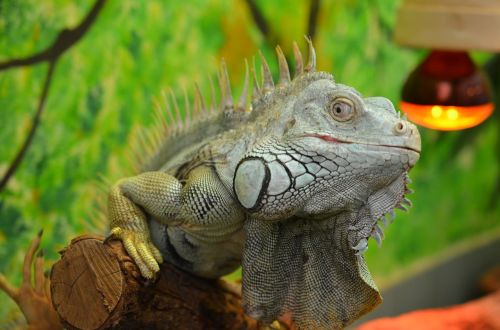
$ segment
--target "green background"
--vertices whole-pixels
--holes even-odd
[[[103,233],[107,224],[94,218],[93,211],[103,199],[97,184],[101,176],[111,181],[127,173],[127,158],[137,129],[153,125],[153,106],[167,87],[172,87],[181,100],[183,87],[192,90],[192,83],[199,82],[206,89],[208,77],[215,77],[221,57],[227,62],[234,90],[239,91],[244,71],[244,58],[251,59],[261,48],[277,74],[271,43],[279,42],[286,53],[290,55],[292,42],[296,40],[307,55],[304,39],[307,29],[309,1],[256,1],[271,30],[266,39],[254,23],[245,1],[188,0],[182,1],[158,1],[112,0],[107,3],[88,33],[58,60],[40,127],[22,163],[4,191],[0,192],[0,271],[16,284],[20,283],[22,258],[30,241],[41,227],[45,232],[42,243],[47,257],[47,268],[58,258],[57,251],[64,247],[72,237],[87,232]],[[434,255],[467,238],[500,229],[499,186],[499,111],[480,127],[460,132],[443,133],[422,128],[423,150],[421,159],[412,173],[414,194],[410,197],[415,205],[409,214],[398,212],[396,222],[388,228],[382,250],[372,243],[367,254],[368,264],[377,281],[381,281],[426,256]],[[402,48],[392,42],[398,0],[338,0],[321,2],[315,38],[319,69],[333,73],[337,81],[353,86],[367,96],[385,96],[398,104],[403,81],[427,52]],[[51,44],[61,29],[77,25],[92,6],[93,1],[35,0],[0,0],[0,61],[25,56],[44,49]],[[29,131],[47,69],[47,64],[0,71],[0,177],[4,173]],[[17,310],[4,293],[0,292],[0,321],[15,317]],[[476,62],[483,63],[489,59],[489,54],[473,53]]]

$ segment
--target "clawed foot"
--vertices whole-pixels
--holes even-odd
[[[139,268],[142,276],[148,279],[153,279],[160,270],[159,265],[163,260],[161,253],[153,244],[150,240],[148,233],[139,232],[118,227],[114,227],[111,231],[111,235],[121,240],[127,252]]]

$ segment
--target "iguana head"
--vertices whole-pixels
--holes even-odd
[[[398,179],[403,180],[410,168],[414,166],[419,157],[421,142],[419,132],[414,125],[400,117],[389,100],[381,97],[364,98],[354,88],[336,83],[329,79],[320,79],[310,83],[297,97],[291,112],[294,124],[279,138],[282,142],[306,156],[317,155],[316,159],[309,157],[302,161],[311,177],[309,202],[305,205],[302,213],[309,216],[320,215],[328,215],[339,212],[356,210],[366,205],[370,196]],[[393,207],[403,199],[403,191],[399,196],[394,196]],[[316,172],[315,164],[321,168]],[[389,212],[386,207],[381,213]],[[376,213],[380,210],[371,210]]]
[[[368,235],[367,227],[373,227],[379,218],[405,202],[407,173],[414,166],[420,155],[420,135],[415,125],[400,117],[389,100],[382,97],[365,98],[352,87],[335,83],[331,75],[321,72],[311,72],[293,81],[288,91],[280,95],[283,101],[277,102],[270,115],[271,123],[267,132],[257,141],[256,145],[240,162],[236,170],[234,185],[236,194],[241,204],[256,217],[272,221],[294,216],[306,217],[310,219],[324,219],[343,212],[359,212],[362,208],[370,212],[368,223],[360,235]],[[352,244],[357,245],[359,237],[352,237]],[[383,199],[372,200],[375,195],[383,195]]]

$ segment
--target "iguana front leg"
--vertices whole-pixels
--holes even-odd
[[[110,222],[112,235],[122,240],[126,250],[136,263],[144,277],[152,279],[159,270],[159,264],[163,259],[161,254],[151,241],[145,212],[159,220],[167,223],[178,220],[180,207],[180,195],[182,186],[177,179],[163,172],[146,172],[137,176],[120,180],[112,188],[109,194],[108,207],[108,215]]]
[[[241,251],[224,251],[225,245],[242,227],[245,216],[244,212],[235,202],[231,193],[219,179],[213,168],[205,166],[200,166],[190,171],[183,186],[175,177],[162,172],[147,172],[134,177],[121,180],[113,187],[109,196],[109,216],[111,223],[111,233],[122,240],[127,251],[139,267],[143,276],[147,278],[153,278],[162,260],[162,254],[156,247],[160,247],[164,253],[167,246],[153,246],[149,230],[149,222],[159,222],[169,228],[168,234],[169,245],[172,245],[176,255],[191,265],[190,271],[203,277],[219,277],[221,271],[233,268],[235,260],[241,258]]]

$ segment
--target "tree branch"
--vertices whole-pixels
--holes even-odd
[[[0,71],[15,67],[33,65],[44,61],[55,62],[61,55],[75,44],[82,38],[94,21],[106,1],[107,0],[97,0],[90,11],[80,24],[74,28],[70,29],[64,28],[58,35],[53,44],[46,49],[33,55],[23,58],[16,58],[4,62],[0,62]]]
[[[255,24],[270,47],[274,49],[275,46],[280,44],[278,37],[274,36],[267,21],[262,12],[255,2],[255,0],[245,0],[249,9]]]
[[[22,66],[33,65],[48,60],[49,66],[38,105],[37,109],[33,117],[31,128],[22,145],[0,181],[0,192],[4,189],[8,182],[15,172],[22,161],[32,141],[40,122],[41,116],[43,112],[56,63],[60,56],[74,45],[83,37],[95,20],[98,14],[107,0],[96,0],[90,11],[78,26],[71,29],[63,29],[58,35],[54,43],[44,51],[25,58],[15,59],[0,63],[0,71]]]
[[[47,94],[52,80],[53,73],[56,62],[54,61],[50,61],[49,66],[38,105],[37,109],[34,116],[33,116],[31,128],[22,145],[0,182],[0,192],[2,191],[10,179],[17,169],[25,155],[32,141],[36,131],[39,125],[41,116],[43,112],[46,101]]]
[[[316,34],[317,24],[319,14],[320,4],[320,0],[311,0],[310,3],[309,15],[308,20],[308,26],[307,35],[313,42]]]
[[[246,2],[250,10],[254,22],[261,33],[266,39],[269,37],[270,31],[269,27],[265,18],[263,14],[260,10],[256,4],[254,0],[246,0]]]
[[[263,325],[245,315],[241,306],[240,286],[217,280],[202,279],[179,269],[165,262],[161,265],[161,270],[156,281],[152,282],[142,278],[138,268],[126,252],[121,241],[115,240],[103,241],[102,237],[86,235],[72,240],[70,245],[61,252],[62,257],[52,268],[51,281],[52,302],[65,328],[70,329],[199,329],[263,329]],[[290,329],[289,324],[280,322],[281,329]]]

